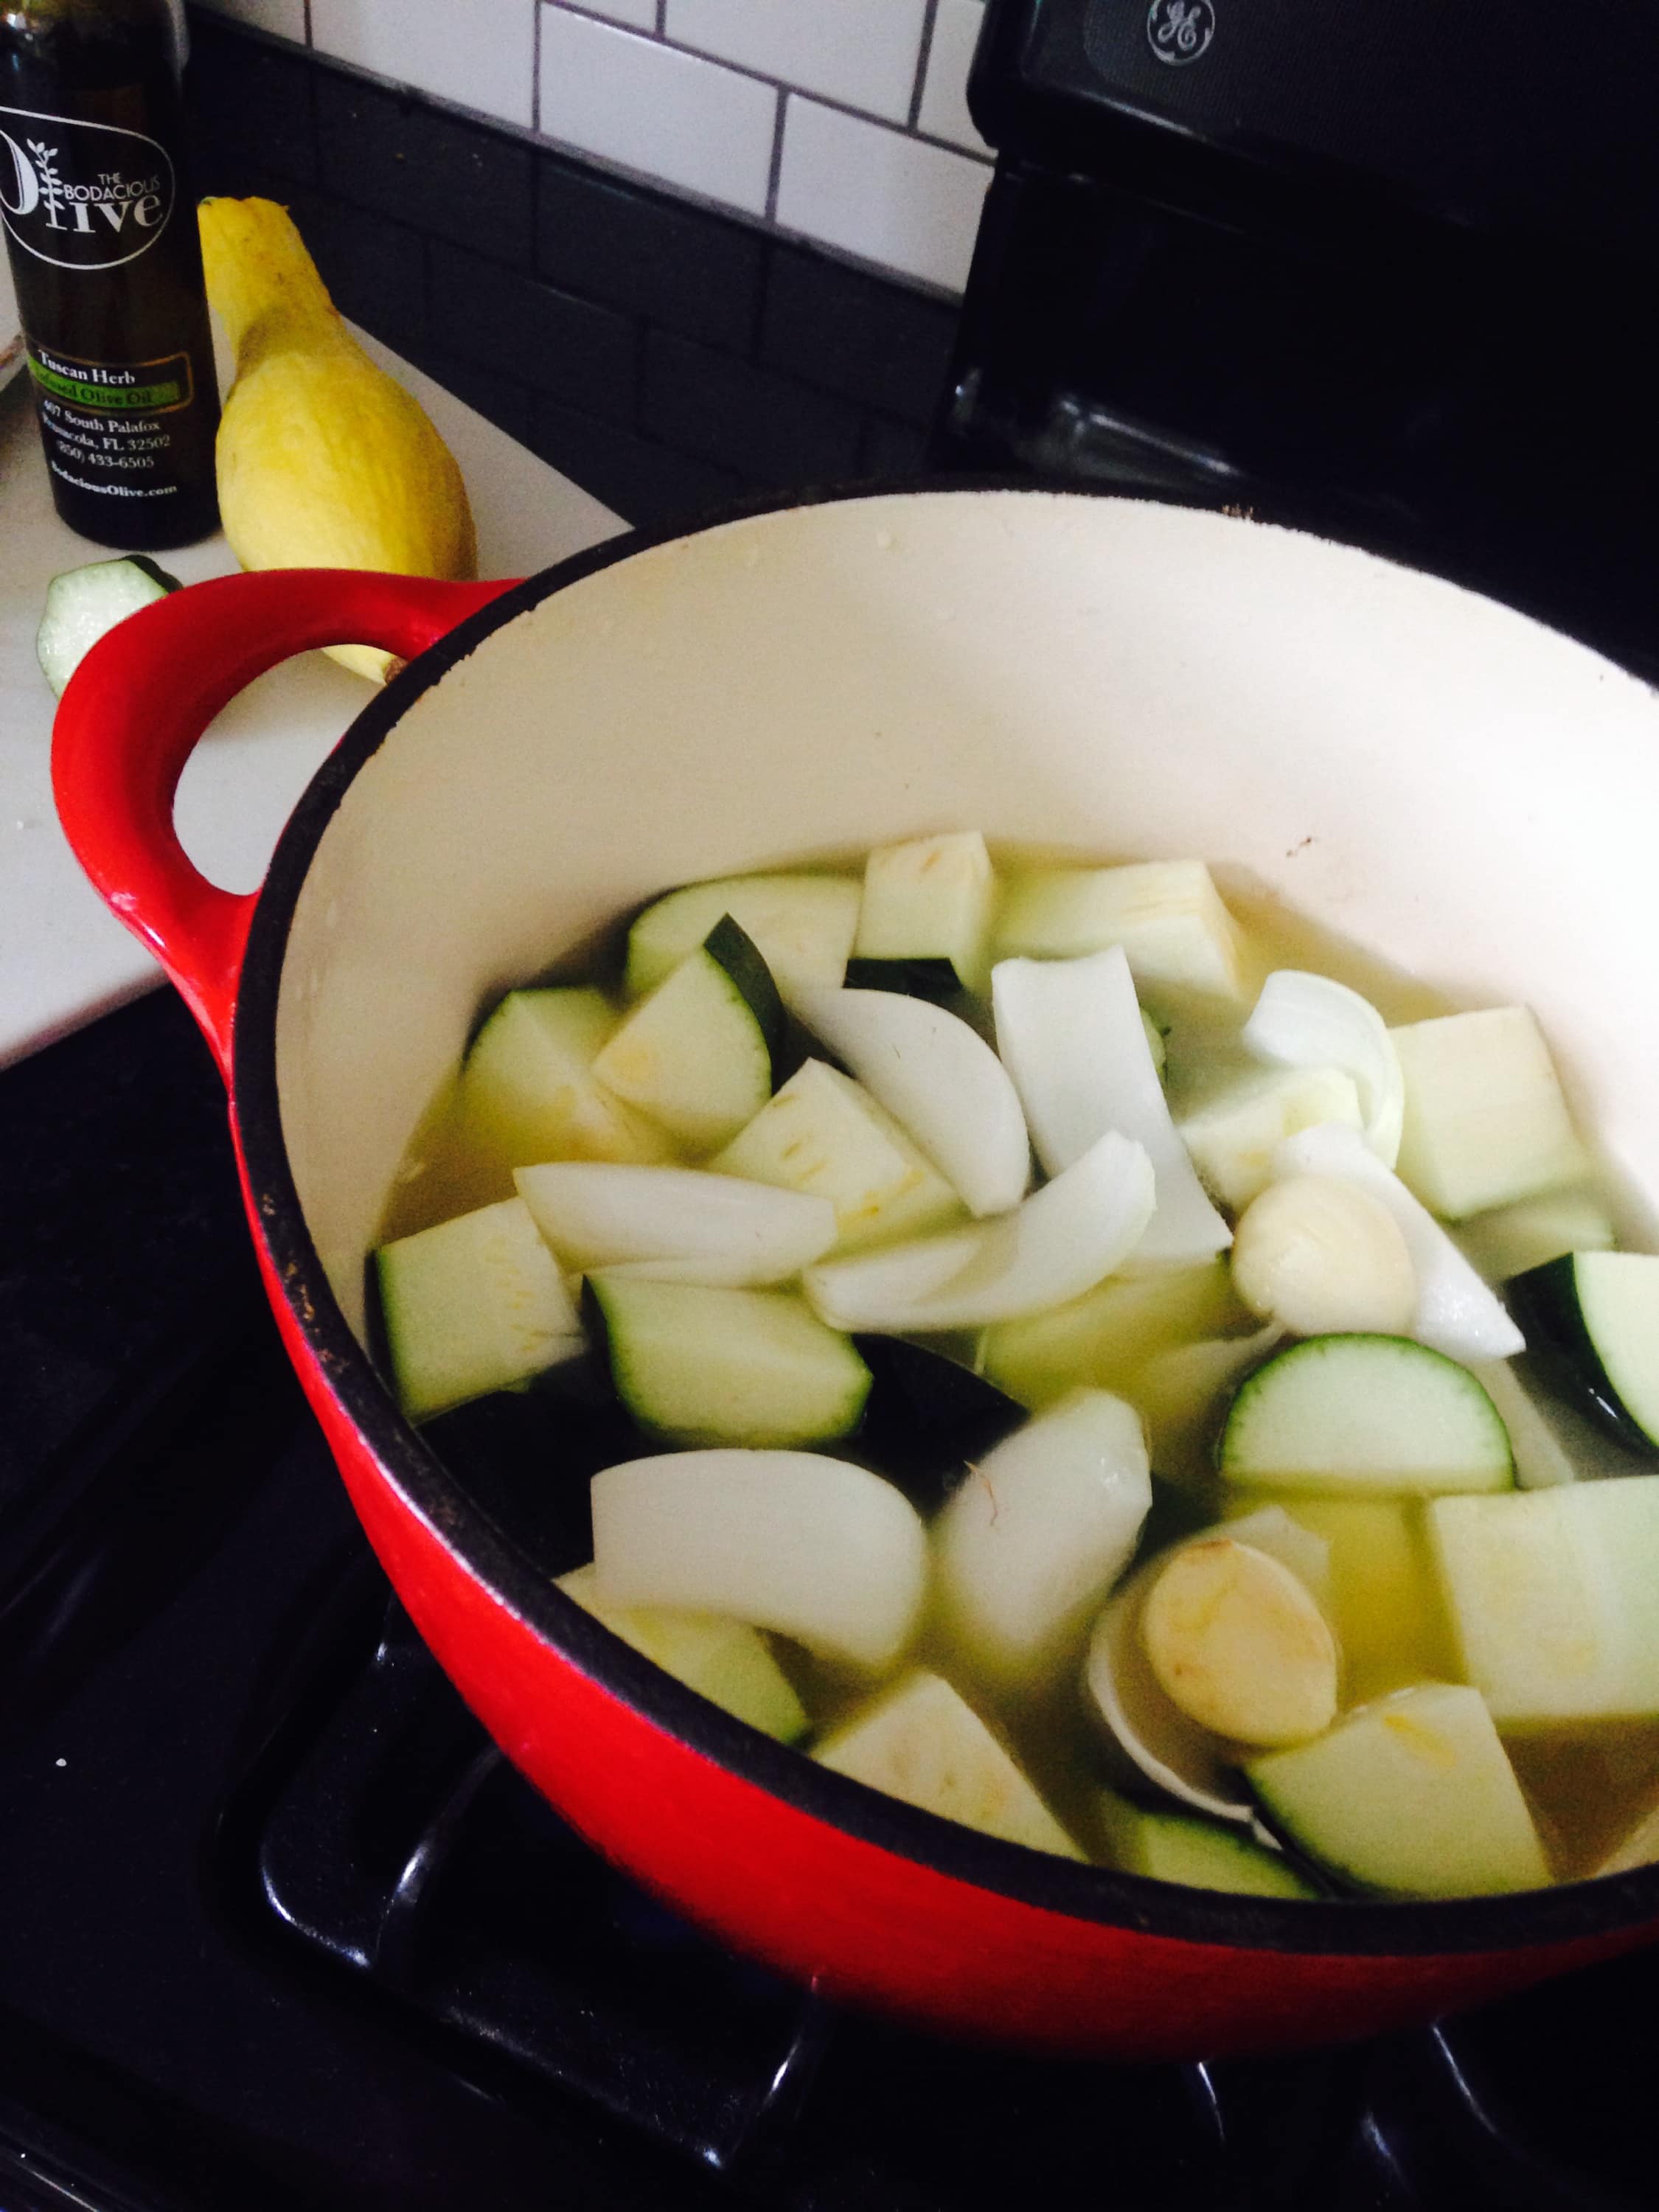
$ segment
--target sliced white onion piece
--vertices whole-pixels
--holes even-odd
[[[1304,1174],[1342,1178],[1377,1196],[1393,1215],[1403,1234],[1417,1275],[1418,1299],[1409,1333],[1417,1340],[1458,1361],[1510,1357],[1525,1349],[1524,1338],[1502,1304],[1445,1231],[1369,1147],[1361,1133],[1345,1125],[1327,1123],[1303,1131],[1277,1146],[1272,1164],[1274,1181]]]
[[[1030,1144],[1018,1094],[1006,1068],[988,1044],[962,1018],[928,1001],[890,991],[814,988],[796,993],[792,1010],[899,1122],[977,1217],[1003,1212],[1018,1204],[1030,1180]]]
[[[920,1516],[896,1488],[866,1469],[816,1454],[783,1450],[722,1449],[656,1455],[607,1468],[592,1480],[595,1588],[603,1604],[666,1606],[726,1615],[797,1639],[826,1658],[868,1669],[884,1669],[898,1659],[917,1626],[927,1583],[928,1542]]]
[[[1152,1502],[1149,1462],[1140,1419],[1131,1406],[1102,1390],[1083,1389],[1027,1423],[975,1464],[934,1522],[935,1588],[949,1632],[968,1664],[988,1675],[1030,1681],[1070,1651],[1075,1664],[1076,1636],[1127,1565]]]
[[[1405,1097],[1404,1078],[1396,1049],[1381,1013],[1358,992],[1327,976],[1285,969],[1268,975],[1242,1034],[1244,1045],[1262,1060],[1294,1067],[1334,1067],[1350,1075],[1358,1092],[1368,1145],[1387,1168],[1395,1167],[1401,1143]]]
[[[1254,1817],[1249,1794],[1221,1740],[1189,1721],[1165,1694],[1154,1676],[1139,1634],[1140,1611],[1152,1583],[1170,1556],[1165,1553],[1147,1564],[1110,1600],[1094,1631],[1085,1669],[1085,1685],[1112,1741],[1139,1774],[1169,1796],[1206,1814],[1249,1826]]]
[[[1155,1177],[1143,1146],[1109,1132],[1073,1164],[1010,1212],[972,1228],[861,1256],[822,1263],[805,1271],[803,1287],[819,1317],[837,1329],[919,1332],[984,1326],[1044,1310],[1082,1293],[1119,1267],[1136,1249],[1152,1216]]]
[[[722,1287],[757,1286],[786,1281],[831,1248],[837,1233],[834,1206],[824,1198],[714,1173],[665,1166],[559,1161],[515,1170],[514,1182],[544,1241],[572,1272],[627,1263],[630,1273],[659,1279]]]
[[[999,1050],[1013,1079],[1039,1158],[1050,1175],[1066,1170],[1109,1130],[1144,1146],[1156,1173],[1156,1210],[1137,1256],[1149,1261],[1192,1262],[1224,1249],[1231,1234],[1206,1194],[1174,1125],[1150,1048],[1126,952],[1120,945],[1069,960],[1009,960],[993,970],[992,994]]]

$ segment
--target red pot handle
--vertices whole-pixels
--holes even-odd
[[[309,647],[365,642],[410,659],[510,586],[510,582],[455,583],[344,570],[308,569],[234,574],[176,591],[122,623],[88,653],[67,687],[55,720],[52,769],[58,810],[70,843],[92,882],[119,919],[154,952],[194,1012],[228,1083],[236,987],[257,894],[232,894],[211,884],[186,857],[173,828],[173,799],[186,761],[212,720],[240,690],[277,663]]]

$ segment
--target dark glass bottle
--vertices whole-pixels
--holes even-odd
[[[168,0],[0,0],[0,204],[57,512],[74,531],[104,545],[146,550],[184,544],[210,533],[217,522],[213,456],[218,405],[193,200],[184,173],[177,34]]]

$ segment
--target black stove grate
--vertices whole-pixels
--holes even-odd
[[[1042,2199],[1184,2212],[1632,2212],[1655,2201],[1645,2141],[1631,2129],[1651,2038],[1631,2042],[1613,2022],[1638,2018],[1652,1963],[1625,1962],[1428,2033],[1273,2061],[1139,2069],[1044,2061],[957,2046],[837,2009],[705,1940],[592,1854],[493,1749],[372,1571],[361,1569],[291,1683],[307,1729],[275,1728],[243,1778],[222,1832],[226,1878],[304,1951],[448,2042],[463,2065],[486,2068],[492,2093],[529,2103],[548,2087],[575,2096],[720,2177],[737,2198],[822,2212],[939,2212]],[[343,1663],[339,1619],[356,1619]]]

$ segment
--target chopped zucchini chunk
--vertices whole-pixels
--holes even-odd
[[[1594,1190],[1577,1188],[1549,1193],[1470,1217],[1459,1224],[1456,1239],[1469,1259],[1489,1281],[1504,1281],[1574,1253],[1611,1249],[1616,1242],[1614,1224],[1606,1204]]]
[[[811,1754],[823,1765],[921,1808],[1011,1842],[1076,1859],[1084,1855],[1043,1803],[1033,1786],[986,1725],[947,1681],[937,1674],[919,1670],[829,1737]]]
[[[382,1246],[374,1259],[386,1339],[400,1405],[410,1420],[424,1419],[472,1399],[526,1381],[583,1349],[584,1340],[576,1311],[553,1258],[521,1200],[496,1203]]]
[[[1266,1848],[1232,1826],[1187,1814],[1144,1807],[1112,1793],[1102,1792],[1098,1802],[1100,1826],[1111,1863],[1125,1872],[1193,1887],[1243,1894],[1310,1899],[1321,1894],[1281,1852]]]
[[[961,1218],[964,1209],[952,1188],[894,1118],[862,1086],[821,1060],[807,1060],[709,1164],[714,1170],[827,1198],[836,1208],[838,1252],[925,1233]]]
[[[1489,1498],[1437,1498],[1428,1510],[1429,1531],[1467,1678],[1482,1691],[1498,1723],[1509,1728],[1659,1717],[1659,1480],[1640,1474]]]
[[[584,987],[514,991],[503,999],[479,1033],[468,1056],[462,1078],[461,1109],[464,1142],[504,1170],[555,1158],[646,1163],[665,1160],[672,1149],[666,1133],[612,1095],[593,1074],[593,1062],[620,1018],[601,992]]]
[[[1359,1130],[1364,1123],[1358,1089],[1352,1077],[1338,1069],[1296,1067],[1250,1076],[1221,1091],[1183,1116],[1176,1127],[1203,1182],[1222,1202],[1237,1212],[1265,1190],[1271,1177],[1273,1155],[1279,1144],[1302,1130],[1326,1123],[1341,1123]]]
[[[947,962],[961,988],[982,990],[988,976],[988,945],[999,890],[997,879],[983,837],[976,831],[921,838],[874,849],[867,856],[854,957],[860,962]]]
[[[639,998],[653,988],[704,942],[720,917],[728,915],[749,935],[784,994],[805,985],[838,986],[842,982],[859,918],[861,890],[855,879],[831,875],[781,874],[728,878],[690,885],[658,900],[641,913],[629,933],[625,988],[629,998]]]
[[[1563,1389],[1626,1441],[1648,1451],[1659,1447],[1659,1256],[1593,1250],[1559,1259],[1513,1281],[1507,1289],[1536,1353],[1553,1369]]]
[[[613,1632],[673,1676],[738,1718],[783,1743],[799,1743],[811,1732],[807,1715],[762,1632],[738,1620],[671,1608],[608,1605],[599,1598],[592,1564],[559,1577],[557,1586]]]
[[[1112,1278],[1062,1306],[988,1328],[981,1340],[978,1363],[982,1373],[1021,1402],[1036,1409],[1083,1382],[1127,1394],[1128,1383],[1149,1358],[1166,1347],[1252,1328],[1252,1317],[1233,1290],[1227,1261],[1218,1258],[1200,1264]]]
[[[774,1058],[781,1030],[781,1007],[767,966],[740,927],[726,915],[719,920],[701,948],[690,955],[630,1013],[594,1059],[594,1073],[609,1089],[659,1122],[696,1152],[712,1152],[730,1140],[771,1096]]]
[[[1316,1864],[1361,1890],[1385,1896],[1454,1897],[1499,1893],[1545,1886],[1551,1878],[1542,1844],[1492,1718],[1477,1689],[1425,1683],[1357,1710],[1312,1742],[1262,1754],[1247,1764],[1246,1774],[1273,1826]]]
[[[1405,1079],[1406,1104],[1397,1171],[1408,1188],[1432,1212],[1455,1220],[1583,1180],[1589,1164],[1573,1126],[1547,1044],[1529,1008],[1512,1006],[1432,1018],[1391,1031]]]
[[[1337,1495],[1433,1494],[1444,1492],[1509,1490],[1514,1479],[1510,1440],[1490,1397],[1473,1375],[1449,1359],[1401,1337],[1354,1334],[1314,1337],[1276,1355],[1243,1384],[1234,1402],[1220,1441],[1220,1472],[1230,1481]]]
[[[871,1373],[848,1338],[824,1327],[798,1293],[784,1291],[711,1287],[600,1273],[588,1277],[588,1287],[602,1322],[617,1392],[635,1419],[652,1435],[681,1444],[786,1446],[837,1439],[857,1427],[871,1384]]]
[[[1008,887],[994,934],[994,957],[1071,957],[1122,945],[1136,983],[1156,1006],[1170,994],[1238,1001],[1242,995],[1239,935],[1204,863],[1193,860],[1139,863],[1104,868],[1065,868],[1032,872],[1014,879]]]

